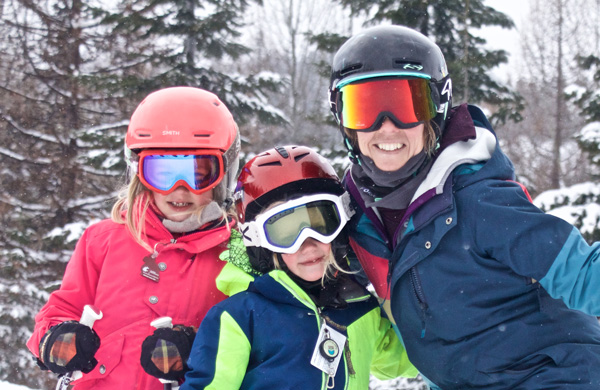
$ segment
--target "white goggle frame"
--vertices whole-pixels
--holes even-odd
[[[331,194],[316,194],[305,196],[291,200],[265,211],[260,214],[252,221],[239,224],[243,238],[244,244],[249,247],[262,247],[277,253],[291,254],[297,252],[305,240],[310,237],[327,244],[334,240],[354,214],[355,212],[351,205],[350,195],[346,192],[339,196]],[[331,201],[337,208],[340,220],[338,228],[331,235],[323,235],[310,228],[304,228],[298,236],[292,246],[288,247],[279,247],[269,242],[264,227],[266,222],[272,217],[286,210],[292,209],[315,201]]]

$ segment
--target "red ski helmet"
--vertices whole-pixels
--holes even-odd
[[[275,201],[279,201],[314,193],[330,193],[338,195],[345,192],[335,171],[328,161],[313,150],[304,146],[278,146],[256,156],[244,165],[239,176],[234,196],[237,214],[240,222],[250,221],[267,206]]]
[[[232,193],[239,164],[240,139],[238,128],[230,112],[222,101],[214,94],[198,88],[188,87],[172,87],[156,91],[148,95],[138,106],[132,115],[125,139],[125,159],[133,173],[138,174],[138,152],[149,149],[205,149],[222,157],[224,176],[221,182],[226,191],[219,195],[215,195],[216,200],[221,201]]]
[[[141,102],[133,113],[128,128],[126,138],[126,145],[130,150],[154,148],[158,149],[173,148],[207,148],[225,151],[229,149],[238,135],[237,127],[230,112],[217,96],[210,92],[198,88],[188,87],[172,87],[155,91],[149,95]]]
[[[301,196],[320,193],[327,194],[342,195],[344,191],[343,187],[333,168],[327,160],[310,148],[302,146],[286,146],[271,149],[258,155],[245,164],[241,171],[234,196],[237,214],[240,223],[252,221],[268,206],[277,201],[287,201]],[[268,272],[274,268],[273,257],[273,252],[263,247],[247,246],[247,252],[253,268],[259,272],[264,273]],[[345,227],[331,243],[334,257],[338,261],[346,256],[348,248],[348,239]]]

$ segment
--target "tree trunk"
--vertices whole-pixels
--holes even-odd
[[[557,0],[558,31],[557,42],[556,96],[556,104],[555,111],[556,115],[553,151],[553,160],[551,176],[551,184],[553,188],[560,188],[561,165],[562,129],[564,106],[564,77],[562,65],[563,59],[563,7],[562,0]]]

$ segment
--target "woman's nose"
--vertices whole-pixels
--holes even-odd
[[[400,130],[387,116],[382,123],[381,128],[380,126],[379,131],[382,131],[387,132]]]

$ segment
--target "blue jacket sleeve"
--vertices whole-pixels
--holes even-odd
[[[544,213],[529,201],[519,186],[511,182],[489,180],[486,185],[477,189],[468,201],[468,208],[473,224],[470,228],[474,235],[473,240],[478,249],[512,269],[515,273],[537,280],[553,298],[562,300],[570,308],[579,310],[592,315],[600,315],[600,296],[596,292],[600,287],[600,261],[597,257],[600,253],[600,244],[588,245],[575,227],[560,218]]]
[[[600,278],[600,243],[595,243],[591,246],[587,244],[577,229],[573,227],[571,232],[559,253],[556,257],[547,273],[539,282],[553,298],[562,299],[569,308],[576,309],[595,316],[600,316]]]

